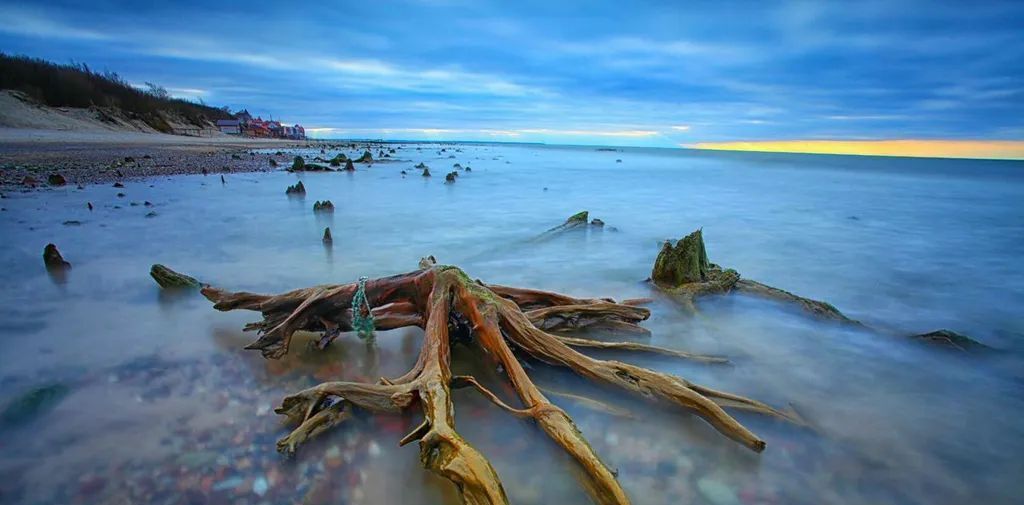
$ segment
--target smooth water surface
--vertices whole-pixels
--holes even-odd
[[[749,452],[686,412],[645,403],[579,380],[570,373],[531,361],[529,371],[542,388],[596,397],[633,413],[617,417],[560,399],[636,503],[920,504],[1015,503],[1024,492],[1024,373],[1020,354],[1024,351],[1024,163],[750,154],[544,146],[404,144],[392,160],[350,173],[259,173],[176,177],[127,182],[125,190],[104,186],[3,194],[0,255],[0,398],[5,404],[32,388],[55,384],[67,389],[31,417],[0,424],[0,503],[275,503],[432,504],[458,501],[451,484],[419,467],[416,445],[398,448],[396,441],[418,424],[418,416],[360,416],[305,447],[290,461],[277,456],[273,442],[287,431],[272,410],[284,395],[325,380],[366,380],[401,374],[414,362],[422,336],[417,328],[380,333],[374,348],[347,334],[324,352],[308,350],[306,334],[280,362],[240,348],[256,336],[240,331],[257,313],[217,313],[202,297],[163,295],[147,274],[151,263],[161,263],[227,289],[274,293],[316,284],[345,282],[413,270],[421,257],[431,254],[489,282],[616,298],[655,296],[644,283],[661,243],[702,227],[711,260],[756,280],[833,304],[878,332],[861,332],[811,320],[788,307],[738,296],[703,301],[695,318],[660,297],[651,305],[652,344],[730,357],[731,366],[715,366],[650,356],[595,352],[595,356],[626,360],[798,411],[812,426],[806,429],[739,412],[736,417],[768,442],[762,455]],[[470,390],[455,391],[458,430],[493,462],[513,503],[587,503],[571,462],[530,423],[511,418]],[[963,332],[999,350],[990,356],[964,357],[898,338],[941,328]],[[510,402],[514,397],[485,355],[458,345],[453,355],[455,373],[473,373]],[[582,209],[607,223],[605,230],[576,231],[541,241],[530,239]],[[64,280],[47,275],[39,255],[47,242],[55,242],[73,267]],[[473,167],[450,185],[442,177],[455,162]],[[284,188],[300,179],[308,190],[304,199],[286,198]],[[312,203],[332,199],[334,216],[314,216]],[[333,248],[320,243],[325,225],[333,231]],[[429,164],[435,176],[424,179],[413,164]]]

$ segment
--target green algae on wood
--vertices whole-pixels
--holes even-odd
[[[151,268],[150,273],[151,277],[163,288],[167,289],[184,288],[200,288],[203,284],[194,278],[184,274],[179,273],[161,264],[154,264]]]
[[[565,224],[587,224],[589,212],[585,210],[575,214],[571,216],[567,219]]]
[[[654,264],[651,279],[660,286],[667,287],[677,287],[683,284],[707,281],[710,265],[702,236],[702,230],[698,229],[680,240],[674,245],[666,241]]]
[[[709,261],[701,230],[699,228],[676,243],[666,242],[655,261],[650,278],[656,287],[670,296],[690,312],[696,312],[695,299],[702,296],[736,292],[773,300],[797,307],[819,319],[832,321],[863,329],[872,329],[847,316],[830,303],[803,297],[756,281],[741,278],[739,273],[731,269],[724,269]],[[969,337],[944,328],[936,331],[908,336],[912,339],[936,344],[947,349],[965,352],[975,352],[991,348]]]

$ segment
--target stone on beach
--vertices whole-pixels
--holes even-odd
[[[64,186],[66,183],[64,176],[58,173],[53,173],[48,176],[48,183],[52,186]]]

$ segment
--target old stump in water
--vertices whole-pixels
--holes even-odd
[[[701,296],[726,294],[735,292],[778,301],[798,307],[805,312],[817,318],[866,329],[871,329],[859,321],[848,317],[830,303],[803,297],[753,280],[743,279],[737,271],[723,268],[709,261],[702,235],[702,229],[698,229],[675,243],[668,241],[664,244],[653,266],[650,280],[658,289],[667,294],[689,311],[696,313],[695,300]],[[990,349],[985,345],[959,333],[943,329],[922,334],[910,335],[911,339],[937,344],[946,348],[962,351],[980,351]]]
[[[208,286],[201,291],[219,311],[250,310],[262,313],[262,320],[246,325],[245,330],[259,332],[259,337],[245,348],[259,350],[266,358],[277,359],[288,353],[294,334],[301,331],[321,333],[317,346],[323,348],[343,332],[370,327],[380,331],[416,325],[425,331],[418,359],[409,371],[398,377],[382,378],[376,383],[326,382],[286,397],[276,411],[297,426],[276,444],[280,452],[294,453],[301,444],[350,418],[352,409],[395,414],[414,408],[421,409],[425,420],[399,442],[399,446],[418,441],[422,465],[453,482],[465,504],[503,504],[508,502],[502,483],[489,461],[457,433],[451,389],[472,388],[510,415],[531,420],[574,459],[582,470],[583,486],[596,504],[630,503],[611,470],[603,463],[570,417],[534,384],[521,360],[528,357],[569,369],[583,378],[658,402],[691,410],[727,437],[758,453],[765,448],[765,442],[733,418],[725,409],[750,410],[801,424],[800,418],[751,399],[698,385],[676,376],[616,361],[595,359],[579,352],[575,348],[592,347],[660,353],[714,363],[721,359],[628,342],[604,342],[564,336],[549,331],[572,329],[581,321],[605,320],[635,326],[651,314],[647,309],[605,298],[576,298],[556,293],[488,284],[469,278],[459,267],[439,265],[430,257],[422,259],[418,271],[345,284],[310,287],[276,295],[233,292]],[[502,368],[519,402],[507,401],[482,385],[472,376],[454,376],[451,369],[451,346],[457,344],[482,348],[480,355]]]

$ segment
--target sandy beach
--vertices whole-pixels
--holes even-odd
[[[286,154],[258,156],[251,151],[257,149],[305,147],[316,142],[223,136],[191,137],[152,133],[120,131],[83,131],[0,128],[0,186],[27,188],[46,185],[50,174],[61,174],[68,184],[88,184],[112,182],[119,179],[193,173],[227,173],[272,170],[271,159],[283,164],[292,158]]]

